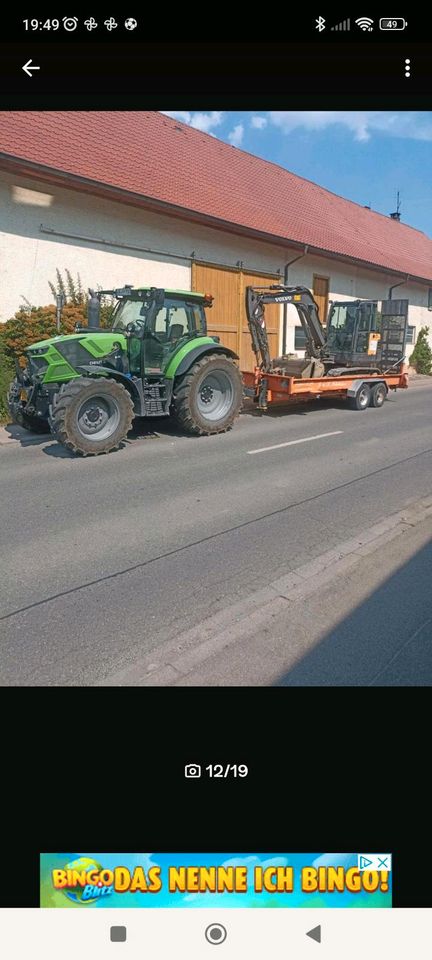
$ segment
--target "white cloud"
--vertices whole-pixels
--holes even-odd
[[[425,114],[410,112],[369,111],[270,111],[269,116],[270,122],[287,134],[301,127],[308,130],[315,131],[323,130],[333,125],[343,125],[352,132],[356,140],[363,142],[369,140],[373,132],[381,132],[397,137],[421,140],[432,140],[432,113]]]
[[[167,116],[185,123],[201,131],[208,133],[215,127],[219,126],[222,122],[225,114],[221,111],[212,111],[207,113],[201,112],[175,111],[163,111]]]
[[[243,124],[239,123],[233,129],[228,135],[228,139],[233,146],[238,147],[241,145],[243,139],[244,129]]]
[[[251,127],[254,129],[260,129],[258,130],[264,129],[267,125],[268,122],[265,116],[254,115],[251,119]]]

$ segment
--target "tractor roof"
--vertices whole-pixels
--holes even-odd
[[[214,299],[211,294],[188,290],[183,290],[162,288],[158,288],[151,286],[136,287],[131,285],[126,285],[123,287],[109,290],[105,289],[100,289],[95,292],[98,297],[106,295],[114,296],[118,299],[133,299],[137,298],[142,299],[144,295],[150,294],[154,291],[158,291],[162,290],[165,296],[177,298],[198,300],[209,303]]]
[[[166,288],[164,292],[168,295],[176,296],[190,299],[188,298],[206,299],[209,295],[203,293],[194,291],[186,290],[170,289]],[[132,287],[132,294],[143,291],[143,290],[147,291],[152,288],[146,287]]]

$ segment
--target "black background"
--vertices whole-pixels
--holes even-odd
[[[432,906],[432,877],[429,869],[420,874],[416,863],[430,863],[430,694],[428,689],[215,689],[207,690],[45,689],[1,691],[3,835],[0,906],[38,906],[38,852],[133,851],[381,851],[394,853],[394,906]],[[264,37],[223,41],[160,36],[161,31],[132,34],[122,45],[110,35],[103,44],[72,34],[59,47],[58,34],[18,39],[17,22],[4,19],[0,53],[0,109],[431,109],[430,45],[417,43],[414,22],[405,36],[345,35],[332,44],[315,35],[308,19],[307,27],[289,11],[284,26],[268,28]],[[250,771],[247,780],[184,780],[183,768],[186,763],[247,763]],[[30,58],[42,68],[29,79],[20,68]],[[412,78],[404,79],[404,56],[412,56]],[[332,19],[332,23],[351,15],[349,9]],[[62,18],[59,11],[44,14]]]
[[[227,690],[67,689],[8,691],[2,699],[4,750],[3,862],[8,867],[0,872],[0,905],[38,906],[38,852],[134,851],[327,852],[393,852],[394,906],[432,906],[432,876],[426,867],[420,874],[417,863],[427,864],[431,855],[428,730],[430,725],[429,694],[428,690],[349,689]],[[246,779],[185,780],[184,765],[188,763],[246,763],[251,771]]]
[[[34,103],[39,96],[53,96],[51,107],[59,107],[59,98],[68,94],[81,104],[83,96],[92,107],[100,97],[122,97],[123,107],[136,106],[136,97],[142,98],[137,107],[144,108],[157,98],[157,107],[166,109],[167,100],[186,110],[185,97],[189,106],[195,97],[231,100],[243,109],[258,109],[266,96],[269,110],[279,105],[286,109],[298,109],[297,97],[325,95],[374,99],[378,95],[397,95],[408,98],[432,92],[432,76],[429,44],[391,37],[391,42],[331,42],[315,43],[274,41],[228,44],[207,41],[200,43],[159,40],[128,44],[124,42],[85,43],[78,36],[74,42],[58,42],[52,34],[49,41],[24,38],[20,44],[0,42],[0,80],[2,95],[14,98],[10,105],[19,106],[18,96]],[[41,68],[28,77],[21,67],[30,60]],[[405,60],[411,58],[411,77],[405,79]]]

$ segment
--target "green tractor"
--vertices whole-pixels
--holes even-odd
[[[10,412],[15,421],[30,430],[51,431],[57,440],[72,452],[85,456],[107,453],[119,447],[130,429],[134,417],[157,417],[173,415],[186,432],[196,435],[209,435],[229,430],[241,409],[243,395],[242,378],[236,363],[237,355],[219,343],[218,337],[207,336],[205,308],[212,305],[212,296],[191,292],[126,286],[121,289],[91,292],[88,307],[88,327],[77,327],[74,335],[59,336],[33,344],[27,350],[28,364],[24,372],[17,363],[17,375],[11,386],[8,399]],[[112,330],[99,328],[100,301],[103,295],[115,296]]]

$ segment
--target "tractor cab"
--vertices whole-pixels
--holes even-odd
[[[129,371],[133,376],[151,378],[159,377],[167,368],[172,358],[180,348],[195,338],[206,336],[206,325],[205,306],[211,305],[212,298],[198,294],[154,289],[129,289],[125,296],[119,296],[113,316],[113,332],[121,333],[126,336],[128,343]]]

